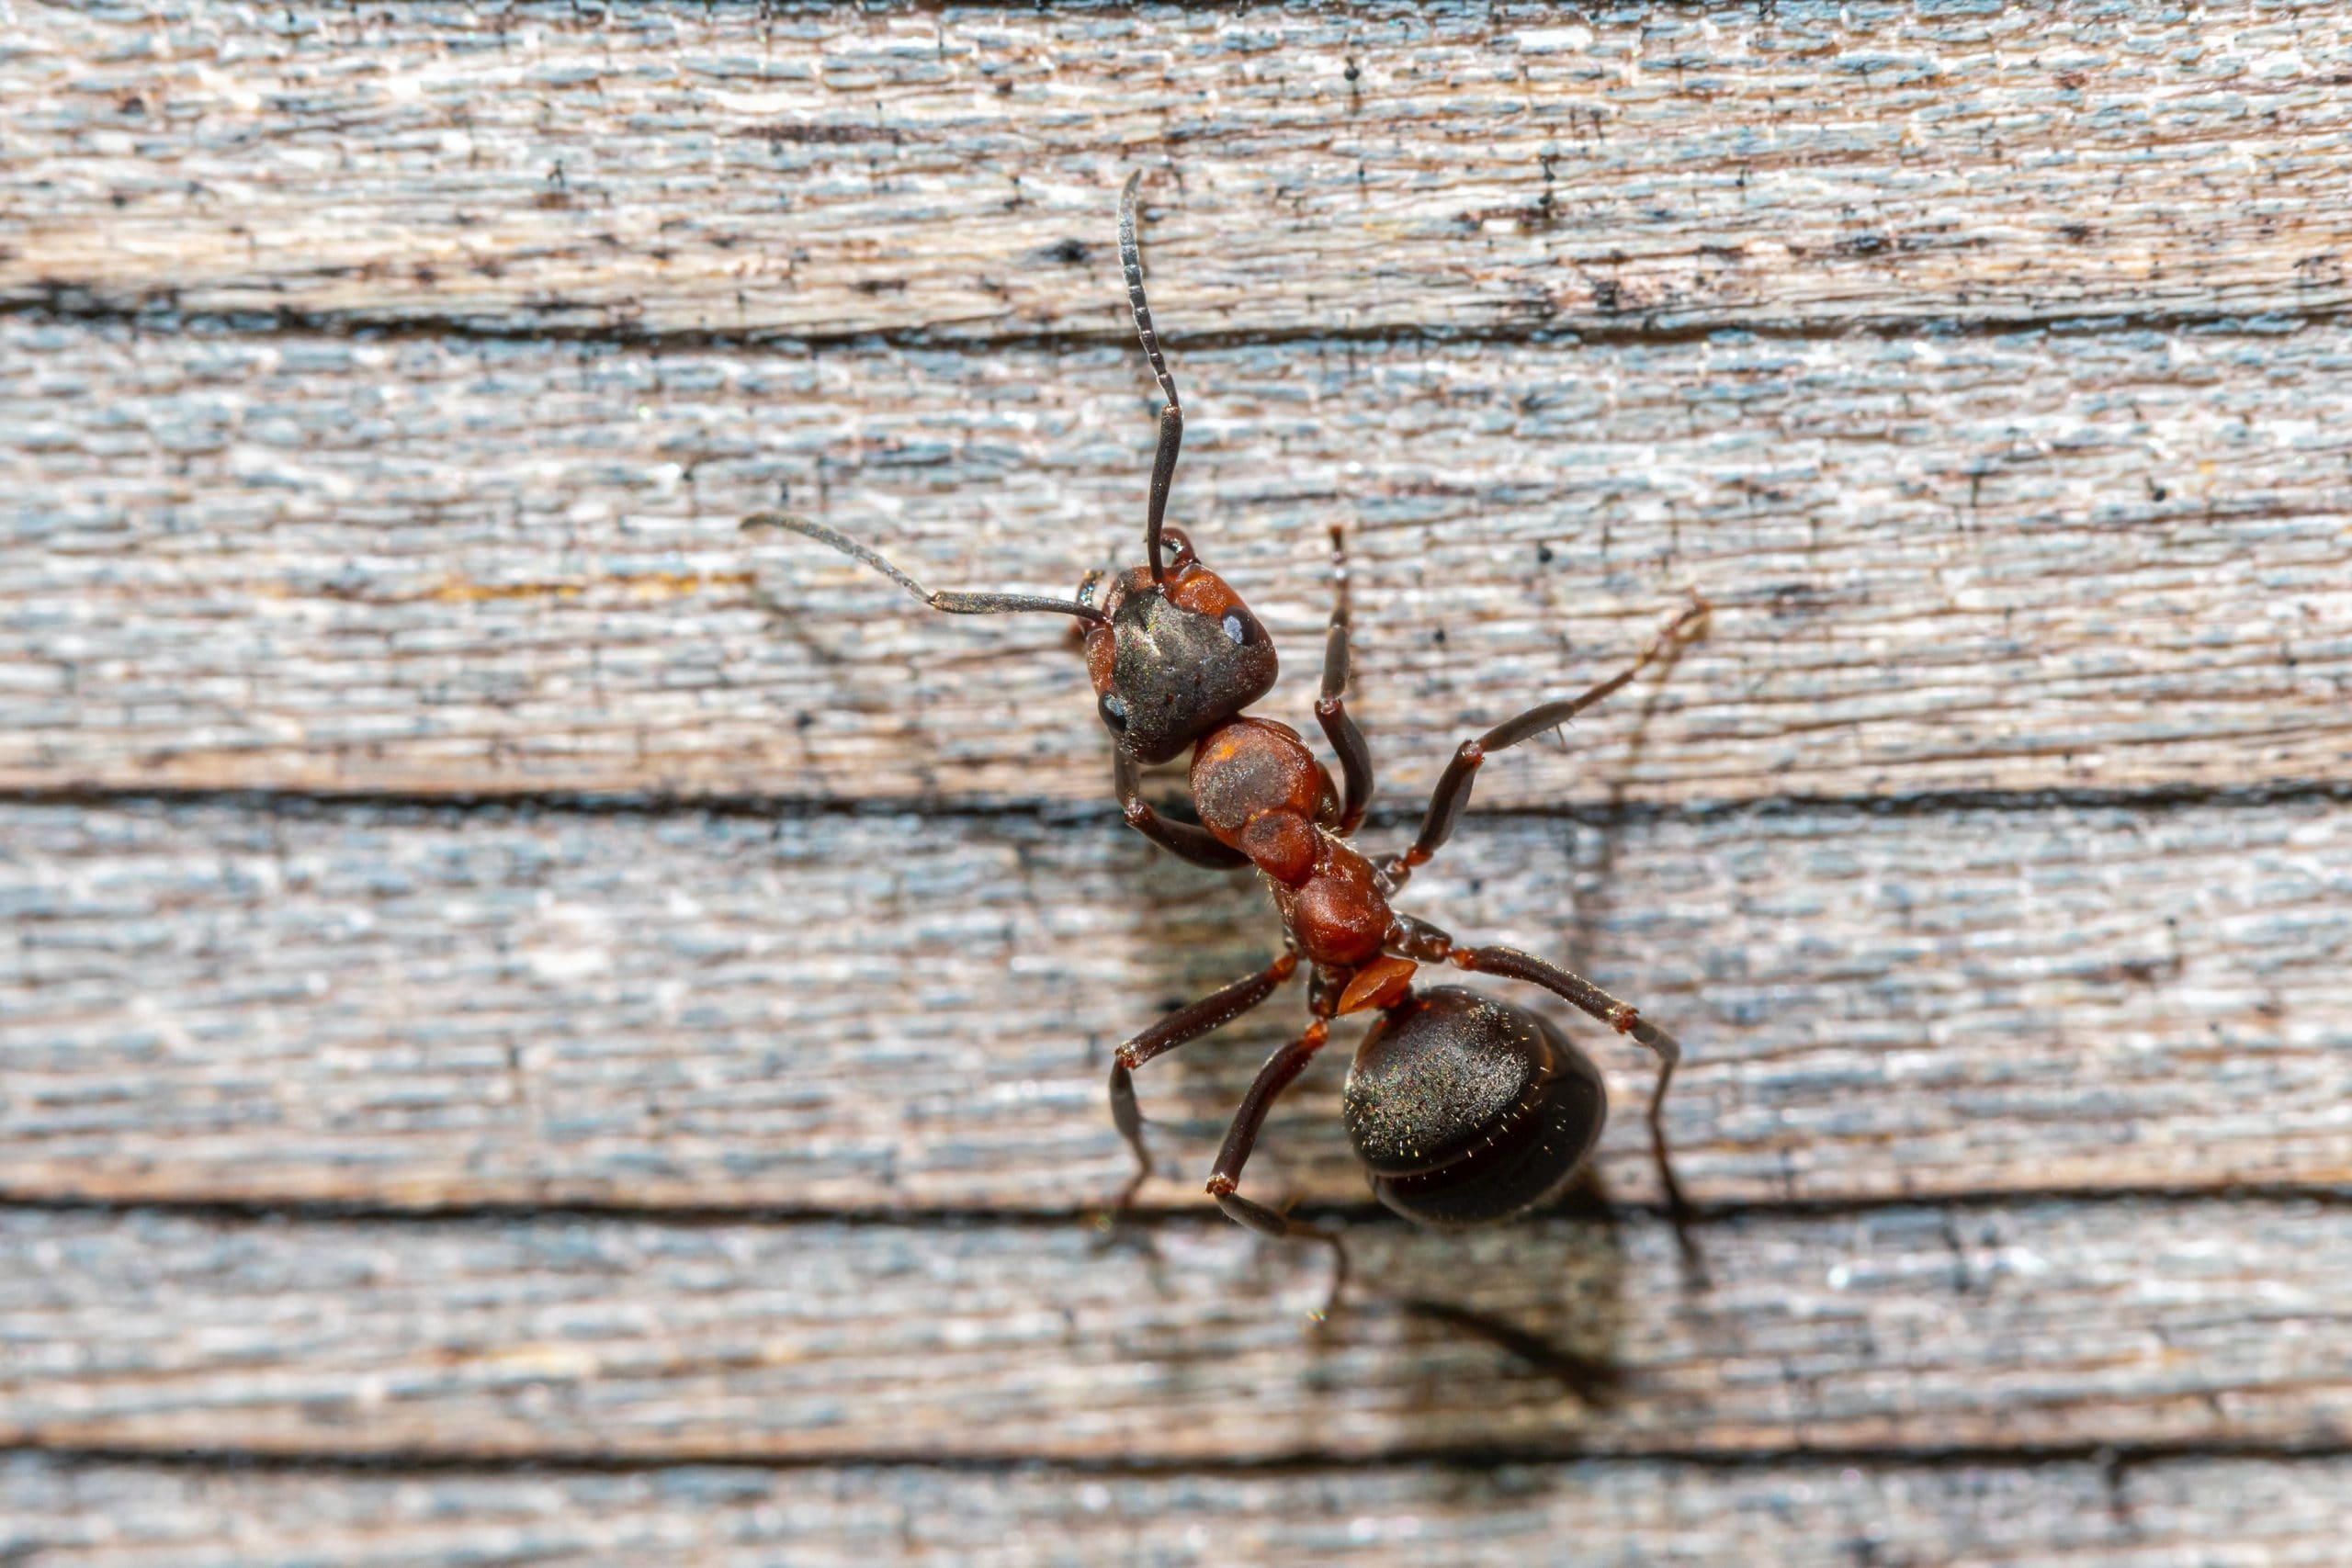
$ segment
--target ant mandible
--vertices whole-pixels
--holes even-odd
[[[1238,594],[1164,518],[1184,419],[1147,305],[1135,232],[1138,171],[1121,193],[1119,245],[1134,321],[1164,399],[1148,496],[1144,564],[1114,576],[1100,606],[1091,573],[1074,600],[1000,592],[930,592],[871,548],[821,524],[782,513],[757,513],[742,528],[793,531],[858,558],[938,610],[955,614],[1055,613],[1078,618],[1100,717],[1113,736],[1115,791],[1126,822],[1178,859],[1216,870],[1256,866],[1284,923],[1283,951],[1265,968],[1168,1016],[1118,1047],[1109,1076],[1110,1111],[1137,1166],[1118,1203],[1124,1209],[1153,1170],[1133,1087],[1135,1068],[1255,1009],[1306,964],[1310,1023],[1262,1066],[1232,1121],[1205,1187],[1227,1217],[1262,1235],[1323,1241],[1336,1255],[1330,1300],[1337,1302],[1348,1267],[1339,1236],[1240,1194],[1238,1181],[1271,1106],[1327,1043],[1332,1019],[1367,1010],[1380,1014],[1359,1045],[1342,1094],[1347,1130],[1378,1201],[1409,1221],[1450,1228],[1518,1215],[1560,1191],[1590,1156],[1607,1116],[1603,1080],[1588,1056],[1548,1020],[1489,995],[1451,986],[1415,987],[1419,967],[1437,964],[1535,984],[1651,1050],[1660,1064],[1648,1117],[1653,1155],[1687,1257],[1689,1208],[1669,1159],[1660,1111],[1681,1054],[1675,1037],[1580,976],[1512,947],[1459,945],[1441,928],[1392,908],[1391,899],[1450,839],[1487,757],[1566,723],[1629,682],[1707,613],[1697,595],[1627,667],[1575,697],[1542,704],[1463,743],[1442,774],[1412,844],[1377,864],[1351,844],[1374,792],[1371,752],[1346,707],[1351,636],[1344,534],[1332,529],[1336,603],[1328,629],[1317,718],[1340,765],[1339,786],[1293,728],[1243,712],[1273,686],[1278,662],[1268,635]],[[1161,817],[1140,795],[1141,768],[1175,760],[1187,747],[1198,826]]]

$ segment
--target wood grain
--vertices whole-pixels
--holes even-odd
[[[786,1560],[802,1568],[865,1568],[877,1562],[1004,1568],[1116,1561],[1160,1565],[1419,1563],[1441,1542],[1448,1563],[1519,1566],[1577,1542],[1586,1560],[1692,1568],[1746,1560],[1792,1568],[2014,1564],[2020,1568],[2173,1568],[2184,1562],[2333,1568],[2341,1556],[2340,1500],[2352,1481],[2346,1461],[2165,1461],[2116,1468],[2071,1461],[2035,1465],[1765,1464],[1728,1468],[1639,1461],[1468,1468],[1374,1467],[1305,1473],[1152,1477],[1031,1470],[978,1474],[913,1467],[807,1471],[704,1466],[638,1472],[390,1475],[179,1468],[22,1455],[0,1465],[0,1536],[29,1568],[307,1568],[321,1562],[362,1568],[432,1562],[632,1565],[656,1560],[738,1568]]]
[[[2352,1210],[2335,1204],[2211,1201],[1890,1210],[1818,1218],[1760,1216],[1708,1229],[1713,1289],[1686,1294],[1666,1226],[1554,1220],[1450,1237],[1388,1224],[1353,1228],[1361,1305],[1316,1328],[1329,1260],[1320,1247],[1265,1242],[1212,1214],[1106,1250],[1091,1227],[1070,1222],[907,1229],[887,1224],[669,1224],[563,1217],[376,1226],[79,1212],[0,1213],[0,1239],[32,1265],[0,1280],[0,1441],[72,1447],[484,1457],[775,1458],[1068,1457],[1174,1464],[1413,1454],[1893,1451],[2247,1443],[2341,1450],[2352,1429],[2352,1350],[2341,1283],[2352,1263]],[[1398,1309],[1412,1297],[1482,1313],[1616,1369],[1618,1391],[1599,1408],[1483,1337]]]
[[[888,548],[931,581],[1069,592],[1084,569],[1134,554],[1151,426],[1137,355],[1121,349],[949,354],[871,347],[817,355],[179,333],[0,320],[0,462],[23,497],[0,578],[0,782],[474,794],[556,790],[967,803],[1107,799],[1107,745],[1060,624],[937,615],[805,540],[746,549],[734,521],[778,494]],[[1329,592],[1328,527],[1353,528],[1363,714],[1393,809],[1412,810],[1461,736],[1613,668],[1696,583],[1717,604],[1710,634],[1667,679],[1595,713],[1567,751],[1526,747],[1482,776],[1478,805],[2084,787],[2120,791],[2352,776],[2352,325],[2282,331],[1786,344],[1742,337],[1667,345],[1285,344],[1182,355],[1195,406],[1175,512],[1267,617],[1290,663],[1267,711],[1306,723]]]
[[[838,816],[798,818],[135,805],[17,807],[1,811],[0,1190],[19,1198],[334,1200],[376,1207],[550,1201],[697,1208],[1084,1210],[1106,1202],[1128,1170],[1102,1098],[1109,1050],[1164,1011],[1263,963],[1275,928],[1253,884],[1166,863],[1115,823]],[[1703,1200],[1751,1202],[2048,1190],[2352,1183],[2352,1037],[2340,999],[2352,945],[2352,801],[2267,805],[1973,810],[1912,816],[1790,808],[1641,818],[1610,829],[1541,818],[1476,821],[1415,885],[1408,907],[1455,930],[1566,957],[1677,1029],[1691,1055],[1668,1110],[1685,1179]],[[1250,1072],[1305,1016],[1295,989],[1220,1036],[1155,1064],[1139,1083],[1169,1173],[1153,1201],[1189,1205]],[[1278,1108],[1253,1178],[1270,1192],[1364,1201],[1336,1111],[1342,1048]],[[1615,1085],[1603,1169],[1620,1196],[1654,1194],[1640,1124],[1651,1069],[1575,1021]]]
[[[12,114],[0,298],[457,324],[502,332],[842,334],[890,331],[974,336],[1121,330],[1106,263],[1114,194],[1125,168],[1156,168],[1152,263],[1178,333],[1410,330],[1515,333],[1564,326],[1797,325],[2338,310],[2352,298],[2342,256],[2352,233],[2351,42],[2325,12],[2238,3],[2134,18],[2060,6],[1716,5],[1571,16],[1533,6],[676,8],[650,4],[360,7],[149,1],[103,8],[25,7],[0,71]]]
[[[2341,981],[2352,954],[2352,39],[2324,9],[1705,4],[1585,16],[1524,6],[333,6],[130,0],[0,13],[0,1559],[43,1563],[1141,1561],[2129,1564],[2336,1562],[2352,1441],[2352,1055]],[[1150,1069],[1142,1091],[1171,1176],[1125,1229],[1092,1217],[1125,1172],[1101,1097],[1110,1046],[1264,953],[1261,894],[1153,861],[1103,814],[1105,754],[1057,627],[934,618],[813,549],[742,547],[734,518],[781,498],[886,547],[933,583],[1059,591],[1133,542],[1151,424],[1108,246],[1114,190],[1142,166],[1153,296],[1193,413],[1176,510],[1292,652],[1272,712],[1305,717],[1333,521],[1353,530],[1364,716],[1399,819],[1463,733],[1609,669],[1695,583],[1716,604],[1708,640],[1554,748],[1512,753],[1415,909],[1575,961],[1679,1029],[1693,1053],[1669,1114],[1714,1282],[1692,1288],[1655,1212],[1573,1210],[1474,1236],[1414,1234],[1367,1206],[1335,1118],[1336,1059],[1279,1110],[1250,1188],[1316,1201],[1356,1250],[1353,1308],[1317,1329],[1325,1258],[1259,1241],[1202,1211],[1196,1178],[1250,1066],[1296,1020],[1296,998]],[[1656,1202],[1637,1134],[1647,1071],[1613,1049],[1605,1192]],[[1602,1404],[1413,1298],[1483,1314],[1617,1371]]]

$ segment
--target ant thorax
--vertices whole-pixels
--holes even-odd
[[[1243,852],[1272,879],[1292,889],[1303,886],[1314,873],[1319,851],[1317,831],[1336,821],[1340,806],[1330,778],[1294,728],[1272,720],[1244,716],[1220,728],[1200,740],[1188,779],[1201,823],[1223,842]]]

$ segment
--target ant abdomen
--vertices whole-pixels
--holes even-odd
[[[1595,1066],[1549,1021],[1488,996],[1452,987],[1423,989],[1381,1017],[1359,1047],[1344,1089],[1344,1111],[1351,1139],[1382,1204],[1425,1226],[1462,1226],[1502,1219],[1534,1206],[1558,1190],[1590,1154],[1606,1122],[1606,1091]]]

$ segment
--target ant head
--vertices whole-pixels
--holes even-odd
[[[1278,671],[1272,639],[1236,592],[1197,560],[1182,533],[1171,528],[1163,535],[1176,553],[1156,581],[1151,567],[1138,567],[1114,579],[1102,610],[1106,620],[1088,625],[1086,652],[1100,714],[1122,750],[1141,764],[1170,761],[1198,739],[1240,713],[1272,689]],[[1080,603],[1091,603],[1092,582],[1080,590]]]

